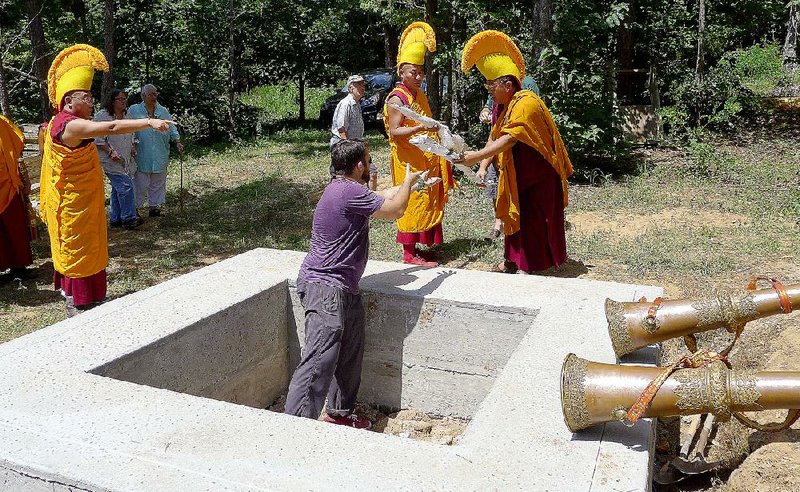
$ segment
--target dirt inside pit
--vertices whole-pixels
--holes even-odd
[[[464,432],[470,421],[455,418],[431,416],[418,409],[405,409],[394,412],[385,412],[373,406],[371,406],[357,401],[354,413],[369,420],[372,424],[370,431],[416,440],[431,442],[443,445],[453,445]],[[283,412],[286,399],[285,395],[282,395],[266,409],[276,412]],[[325,415],[324,409],[318,420],[324,419]]]

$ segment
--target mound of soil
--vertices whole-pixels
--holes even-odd
[[[453,445],[464,432],[469,422],[465,420],[455,418],[432,416],[415,409],[406,409],[386,414],[380,409],[357,401],[354,413],[368,419],[372,424],[371,431],[444,445]],[[283,412],[286,399],[283,394],[266,409],[276,412]],[[324,418],[325,414],[324,409],[319,420]]]
[[[725,492],[760,492],[795,491],[800,490],[800,443],[789,443],[783,442],[765,445],[754,452],[731,475],[726,486],[721,489]]]

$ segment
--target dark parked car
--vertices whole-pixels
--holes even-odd
[[[382,116],[383,107],[386,96],[392,88],[396,76],[393,69],[376,69],[362,74],[365,80],[365,94],[360,103],[364,119],[365,126],[376,125],[380,131],[384,131]],[[320,120],[326,127],[330,127],[337,104],[348,94],[347,87],[343,87],[334,94],[326,99],[320,109]]]

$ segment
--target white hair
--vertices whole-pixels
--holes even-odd
[[[154,92],[157,92],[157,87],[152,84],[147,84],[142,87],[141,92],[142,97],[144,97]]]

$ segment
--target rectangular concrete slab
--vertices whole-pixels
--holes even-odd
[[[630,429],[608,424],[577,435],[568,431],[560,414],[559,373],[564,356],[570,351],[592,361],[615,362],[602,313],[605,297],[628,300],[661,295],[660,288],[581,280],[416,267],[371,261],[361,287],[379,303],[401,296],[421,309],[400,346],[403,356],[399,393],[417,402],[426,391],[411,384],[464,366],[471,380],[483,374],[493,382],[471,410],[472,420],[459,443],[449,447],[345,428],[230,403],[230,380],[248,386],[246,374],[279,373],[281,355],[261,359],[243,348],[212,345],[239,336],[257,348],[280,339],[278,325],[287,328],[285,356],[289,362],[302,340],[290,291],[304,253],[258,249],[108,303],[83,314],[0,346],[0,366],[8,368],[0,382],[0,487],[12,490],[343,490],[366,489],[405,490],[648,490],[652,429],[647,420]],[[445,322],[469,312],[495,319],[503,333],[478,332]],[[184,345],[169,346],[180,337],[190,342],[207,358],[221,352],[217,373],[207,373],[209,364],[193,365]],[[496,343],[508,356],[474,365],[484,346]],[[202,382],[219,376],[220,386],[191,387],[193,366]],[[211,336],[211,327],[227,331],[225,336]],[[417,378],[407,374],[421,369],[432,371]],[[393,323],[376,323],[375,334]],[[442,399],[419,404],[447,406]],[[245,326],[258,326],[258,336],[247,330]],[[251,306],[264,306],[260,317]],[[136,372],[124,364],[141,364]]]

